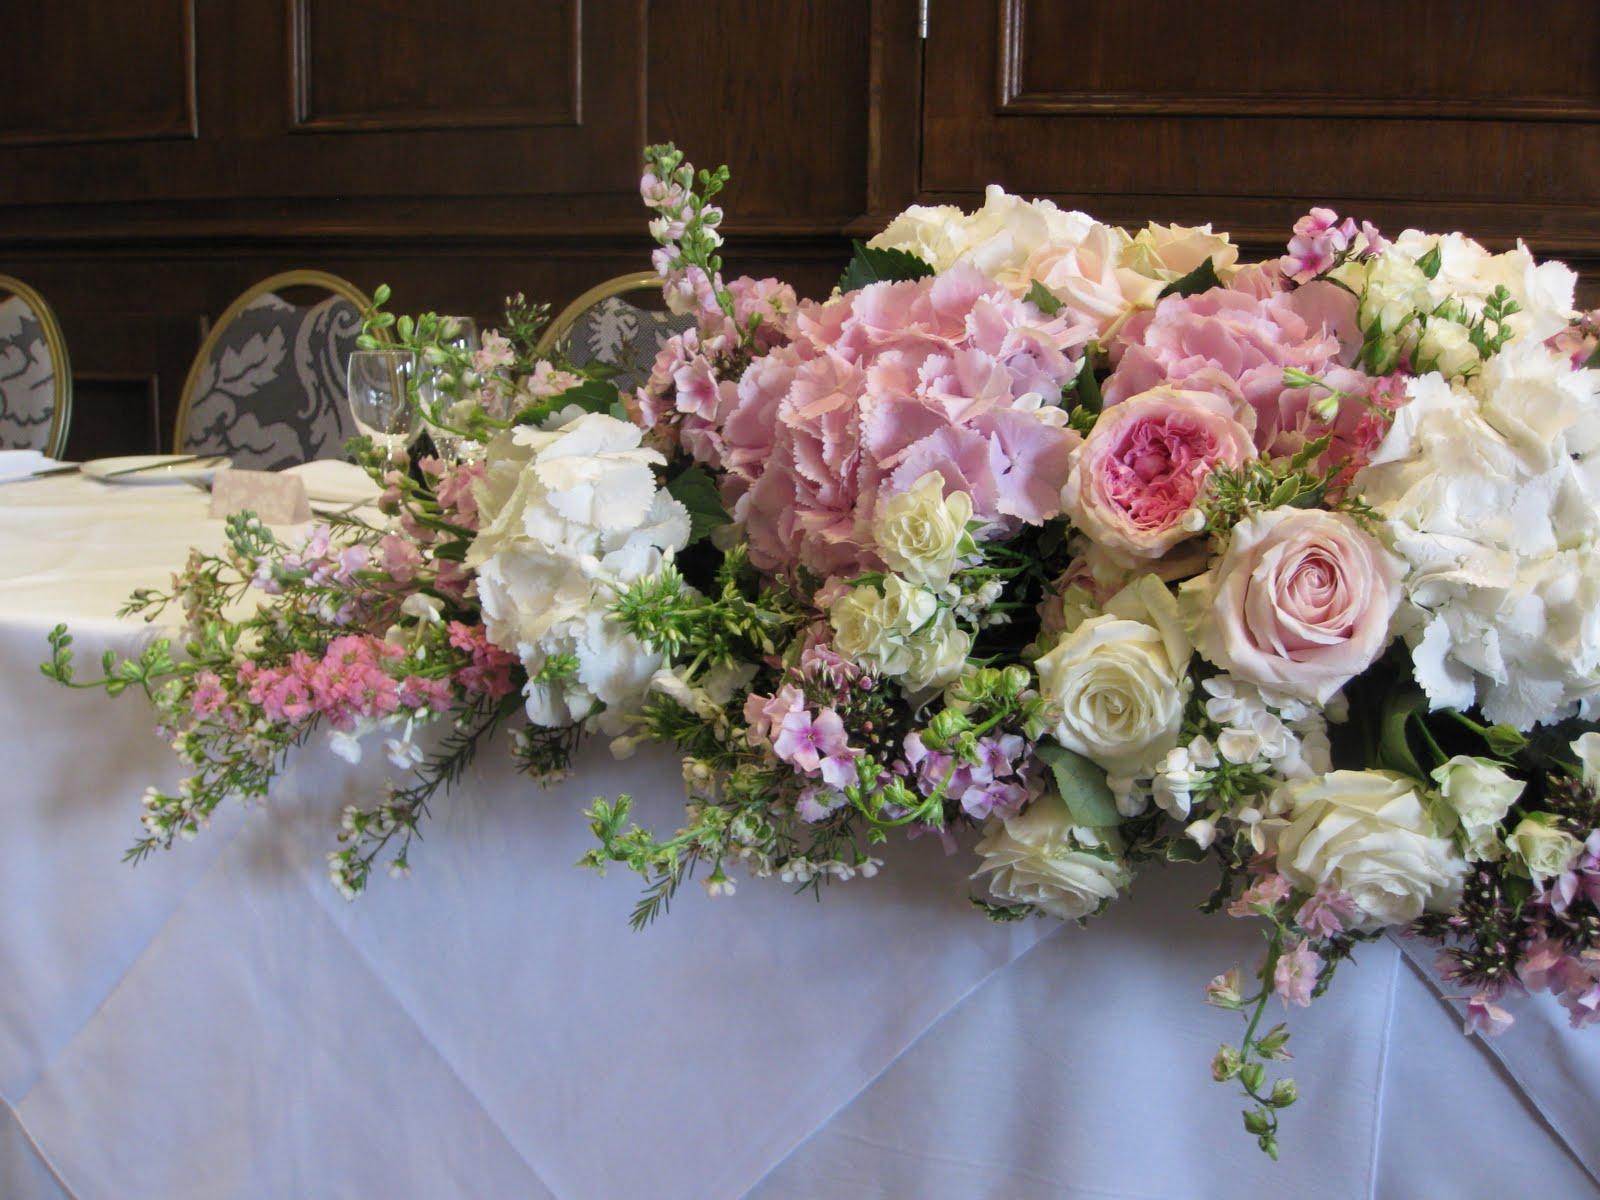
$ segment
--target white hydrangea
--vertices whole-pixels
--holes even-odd
[[[940,272],[964,261],[1008,287],[1020,281],[1023,265],[1038,250],[1048,244],[1080,244],[1098,224],[1092,217],[1077,211],[1063,211],[1049,200],[1025,200],[992,183],[986,190],[984,206],[970,215],[955,206],[913,206],[905,210],[867,244],[873,248],[902,249],[923,259]]]
[[[552,431],[522,426],[499,436],[488,448],[485,477],[476,490],[483,524],[465,559],[475,572],[488,640],[517,655],[533,678],[557,655],[575,656],[578,670],[568,677],[530,682],[525,692],[528,717],[536,725],[555,727],[579,720],[603,704],[602,727],[613,731],[646,694],[661,658],[617,625],[607,612],[619,588],[653,574],[688,541],[690,522],[686,509],[657,485],[652,467],[664,461],[657,452],[643,448],[638,427],[607,415],[585,414]]]
[[[1600,457],[1600,372],[1571,368],[1570,361],[1534,342],[1517,342],[1488,361],[1479,376],[1464,384],[1432,374],[1408,381],[1408,398],[1355,488],[1386,519],[1387,541],[1409,566],[1397,625],[1412,648],[1416,677],[1434,707],[1466,708],[1477,702],[1488,719],[1523,729],[1579,712],[1588,720],[1600,715]]]
[[[1520,240],[1515,249],[1495,255],[1463,233],[1433,234],[1407,229],[1395,239],[1393,251],[1415,261],[1438,249],[1440,267],[1426,285],[1430,311],[1449,300],[1460,301],[1470,315],[1476,316],[1497,286],[1504,286],[1520,308],[1509,320],[1518,340],[1541,341],[1560,331],[1571,320],[1577,275],[1559,260],[1539,263]]]

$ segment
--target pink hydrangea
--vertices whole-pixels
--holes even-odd
[[[995,533],[1042,522],[1060,511],[1059,493],[1077,437],[1060,421],[1059,393],[1076,375],[1089,328],[1068,317],[1045,318],[1033,304],[1018,300],[974,269],[962,266],[929,279],[876,284],[822,305],[802,305],[791,324],[792,341],[749,366],[721,423],[728,496],[745,522],[753,561],[769,571],[805,566],[823,575],[852,573],[880,565],[870,539],[871,520],[880,500],[904,490],[929,471],[938,471],[948,490],[971,494],[976,518]]]
[[[1171,296],[1129,320],[1110,346],[1115,369],[1102,390],[1108,407],[1162,384],[1218,395],[1227,401],[1263,453],[1279,456],[1293,453],[1322,431],[1311,406],[1330,394],[1325,388],[1287,386],[1284,371],[1294,367],[1343,392],[1365,393],[1371,381],[1348,366],[1361,346],[1353,295],[1333,283],[1319,281],[1291,291],[1262,296],[1220,287],[1191,297]]]

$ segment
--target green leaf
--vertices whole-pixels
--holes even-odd
[[[1501,877],[1501,890],[1504,897],[1514,910],[1519,911],[1532,894],[1532,880],[1505,872]]]
[[[1332,441],[1331,434],[1316,438],[1308,442],[1291,458],[1289,466],[1293,470],[1300,470],[1307,467],[1328,450]]]
[[[1052,741],[1041,741],[1035,751],[1051,768],[1056,785],[1076,824],[1099,828],[1115,827],[1121,820],[1103,770],[1084,757]]]
[[[1054,315],[1062,306],[1062,302],[1039,281],[1034,279],[1024,299],[1033,303],[1046,315]]]
[[[696,542],[709,535],[712,529],[730,523],[731,518],[723,506],[715,481],[703,467],[693,466],[683,471],[668,483],[667,491],[684,505],[689,513],[691,523],[690,544]]]
[[[1093,368],[1093,362],[1087,357],[1082,364],[1075,384],[1077,391],[1078,407],[1096,414],[1103,410],[1103,399],[1099,381]]]
[[[1192,271],[1167,285],[1159,294],[1158,299],[1171,295],[1188,296],[1207,291],[1221,285],[1212,260],[1208,257]]]
[[[575,405],[589,413],[608,413],[619,400],[619,392],[613,384],[602,380],[588,379],[557,395],[540,400],[520,410],[513,420],[513,424],[536,424],[551,414]]]
[[[1202,847],[1191,838],[1186,836],[1179,836],[1168,843],[1165,856],[1168,862],[1178,862],[1199,863],[1207,858],[1209,851]]]
[[[1593,369],[1600,369],[1600,345],[1597,345],[1596,349],[1586,362],[1585,367]]]
[[[1436,243],[1433,248],[1415,262],[1417,266],[1428,279],[1434,279],[1440,269],[1442,261],[1441,243]]]
[[[839,290],[844,293],[854,291],[876,282],[914,280],[935,274],[934,268],[923,259],[904,250],[868,247],[858,240],[853,242],[853,257],[840,278]]]
[[[1403,690],[1390,695],[1385,703],[1380,723],[1378,758],[1380,766],[1423,780],[1427,777],[1411,748],[1407,734],[1407,728],[1412,718],[1425,710],[1427,702],[1424,694],[1418,690]]]

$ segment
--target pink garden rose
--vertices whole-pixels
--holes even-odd
[[[1038,282],[1064,304],[1092,321],[1097,336],[1103,336],[1118,325],[1136,307],[1154,304],[1163,283],[1120,266],[1121,257],[1130,240],[1122,230],[1096,222],[1079,242],[1048,241],[1030,256],[1021,270],[1027,284]]]
[[[1283,508],[1259,513],[1236,525],[1220,562],[1206,575],[1187,584],[1184,592],[1196,625],[1196,646],[1205,658],[1240,679],[1321,704],[1372,663],[1390,642],[1390,621],[1401,597],[1402,564],[1346,514],[1314,509]]]
[[[1264,294],[1219,287],[1190,297],[1172,296],[1130,318],[1113,340],[1111,354],[1116,367],[1103,389],[1107,406],[1161,384],[1213,393],[1228,400],[1241,422],[1251,430],[1258,450],[1276,456],[1291,454],[1323,431],[1311,413],[1312,402],[1329,394],[1321,388],[1286,388],[1283,370],[1292,367],[1322,378],[1340,391],[1363,393],[1371,381],[1347,366],[1362,345],[1355,318],[1355,297],[1332,283],[1318,281],[1293,291]]]
[[[1101,546],[1122,557],[1158,559],[1191,534],[1180,523],[1198,497],[1209,473],[1219,464],[1237,468],[1256,455],[1248,431],[1234,418],[1227,402],[1214,394],[1158,387],[1104,409],[1076,455],[1061,497],[1062,506],[1076,527]]]

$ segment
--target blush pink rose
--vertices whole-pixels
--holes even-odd
[[[1193,535],[1181,525],[1183,515],[1193,507],[1209,474],[1218,464],[1236,468],[1256,455],[1249,433],[1234,417],[1228,402],[1213,394],[1159,387],[1104,409],[1074,458],[1060,500],[1072,523],[1095,543],[1117,555],[1146,560],[1161,558],[1179,542]]]
[[[1186,587],[1185,596],[1197,623],[1197,648],[1209,661],[1241,679],[1320,704],[1368,667],[1389,644],[1391,619],[1401,597],[1402,564],[1348,515],[1321,510],[1284,508],[1256,514],[1236,525],[1219,564]]]

